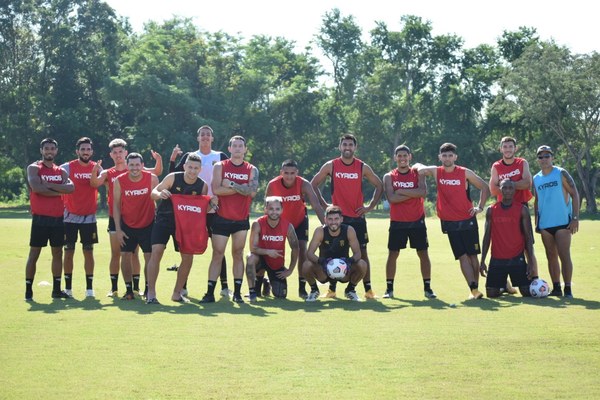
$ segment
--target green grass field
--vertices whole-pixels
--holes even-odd
[[[100,243],[96,248],[95,299],[84,299],[85,286],[81,252],[77,249],[74,276],[75,299],[52,301],[49,286],[37,286],[41,281],[51,281],[49,248],[42,251],[34,286],[35,303],[24,302],[24,267],[27,254],[30,222],[25,213],[2,213],[0,221],[0,299],[3,311],[0,326],[0,399],[244,399],[353,398],[368,399],[519,399],[523,398],[584,399],[600,398],[598,375],[600,368],[600,276],[598,243],[600,221],[583,221],[573,241],[575,299],[524,299],[519,296],[505,296],[497,300],[466,300],[469,292],[437,219],[428,220],[433,272],[432,286],[440,298],[431,301],[424,298],[416,253],[407,250],[400,255],[395,291],[397,299],[352,303],[346,300],[326,300],[307,305],[297,297],[297,276],[291,280],[289,300],[262,299],[255,305],[237,305],[226,299],[206,306],[196,303],[205,291],[209,253],[197,257],[189,283],[191,304],[180,304],[169,301],[176,273],[164,269],[179,260],[171,246],[164,257],[158,283],[160,306],[147,306],[140,300],[128,302],[104,297],[110,287],[108,272],[109,245],[105,218],[99,221]],[[369,228],[374,291],[382,295],[385,289],[384,267],[387,254],[387,218],[370,217]],[[536,249],[542,278],[549,280],[543,247],[537,235]]]

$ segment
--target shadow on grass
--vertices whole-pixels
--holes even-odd
[[[512,307],[522,305],[529,305],[541,307],[560,308],[566,308],[574,306],[580,306],[592,310],[596,310],[600,309],[600,302],[593,300],[587,300],[579,298],[575,298],[571,299],[563,297],[548,297],[540,299],[538,298],[515,296],[504,296],[495,299],[485,298],[478,300],[466,300],[461,303],[462,306],[467,307],[478,308],[485,311],[497,311],[503,308]]]
[[[86,298],[82,300],[73,299],[54,299],[49,303],[37,303],[34,297],[34,300],[27,303],[30,307],[28,311],[31,312],[41,312],[50,314],[77,309],[84,310],[101,310],[112,305],[102,304],[97,298]]]

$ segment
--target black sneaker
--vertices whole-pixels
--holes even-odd
[[[244,303],[244,301],[241,296],[241,294],[238,294],[234,293],[232,299],[235,303],[239,303],[240,304]]]
[[[262,295],[265,297],[270,296],[271,292],[271,285],[269,281],[264,279],[262,291]]]
[[[306,290],[304,289],[299,289],[299,297],[305,300],[308,296],[308,294]]]
[[[549,296],[562,297],[563,294],[561,289],[560,288],[556,288],[552,290],[548,295]]]
[[[424,296],[429,299],[433,299],[437,298],[437,295],[434,293],[432,289],[426,289],[428,290],[424,290]]]
[[[206,293],[203,297],[199,302],[200,303],[214,303],[215,301],[215,299],[214,294],[212,294]]]
[[[573,298],[573,296],[572,291],[570,286],[565,286],[564,289],[564,297],[569,298]]]
[[[25,301],[33,301],[33,291],[31,290],[26,290],[25,295]]]
[[[67,299],[71,298],[71,296],[63,290],[64,291],[53,291],[51,296],[55,299]]]
[[[135,296],[133,292],[132,291],[130,292],[126,292],[124,296],[120,299],[129,301],[130,300],[134,300],[135,298]]]

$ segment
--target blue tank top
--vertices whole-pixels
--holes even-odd
[[[538,228],[543,229],[566,225],[570,223],[572,211],[572,198],[564,191],[562,181],[562,168],[554,166],[551,172],[544,176],[541,171],[536,174],[533,179],[535,189],[537,197],[538,213]]]

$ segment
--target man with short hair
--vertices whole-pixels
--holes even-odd
[[[159,304],[156,295],[156,283],[160,268],[160,262],[170,237],[174,238],[175,250],[181,252],[181,263],[177,273],[177,281],[171,299],[177,302],[189,302],[182,291],[192,266],[194,254],[203,254],[208,240],[208,233],[206,223],[206,216],[210,201],[210,196],[207,196],[208,188],[204,181],[199,178],[202,162],[200,156],[191,152],[184,163],[184,172],[176,172],[168,174],[152,191],[152,200],[162,200],[157,208],[155,221],[152,231],[152,252],[148,265],[148,281],[147,304]],[[187,238],[193,241],[189,249],[182,247],[180,241]],[[216,201],[212,206],[216,208]]]
[[[420,268],[424,286],[424,294],[426,298],[437,298],[431,287],[431,263],[428,253],[428,240],[425,219],[424,199],[427,191],[425,176],[419,175],[416,169],[411,168],[410,163],[412,156],[410,148],[404,144],[396,147],[394,157],[397,167],[382,177],[386,197],[390,204],[390,223],[388,239],[388,255],[386,267],[387,288],[383,298],[394,298],[394,278],[396,273],[397,261],[401,249],[405,249],[410,238],[410,247],[415,249],[420,261]]]
[[[573,265],[570,252],[571,240],[572,235],[578,232],[579,225],[580,197],[574,181],[570,174],[565,169],[553,165],[553,151],[550,146],[542,145],[537,150],[538,163],[541,169],[533,178],[535,200],[534,204],[536,231],[540,233],[545,248],[549,271],[553,284],[553,289],[549,295],[559,297],[563,295],[560,279],[561,273],[564,281],[564,297],[573,298],[571,285],[573,270]]]
[[[282,209],[284,202],[280,196],[266,196],[265,201],[265,214],[257,219],[252,225],[249,243],[250,247],[250,253],[247,257],[246,272],[248,281],[250,302],[256,302],[259,293],[255,290],[256,274],[260,271],[266,271],[270,281],[274,298],[287,298],[287,277],[291,275],[298,261],[299,245],[294,226],[286,219],[282,217]],[[286,238],[291,250],[291,254],[288,268],[285,268],[285,260]]]
[[[363,281],[366,299],[376,299],[377,297],[371,287],[370,272],[370,263],[367,251],[368,235],[365,215],[376,207],[380,200],[383,193],[383,185],[380,179],[367,164],[354,156],[357,149],[357,140],[353,134],[345,134],[340,137],[339,145],[340,157],[326,162],[312,179],[311,184],[323,208],[330,206],[322,196],[319,186],[324,182],[327,176],[331,177],[332,204],[341,207],[344,223],[354,227],[361,249],[361,256],[368,267]],[[375,188],[371,201],[365,208],[362,187],[363,177]],[[331,283],[326,297],[335,297],[336,281]]]
[[[109,219],[107,231],[109,233],[111,252],[111,256],[109,264],[109,271],[111,283],[111,289],[108,293],[108,297],[118,298],[118,279],[121,256],[121,246],[117,238],[115,224],[113,216],[113,193],[114,181],[122,174],[127,172],[127,167],[126,158],[128,154],[127,149],[127,142],[122,139],[114,139],[109,144],[110,156],[114,163],[113,167],[104,170],[101,168],[102,160],[98,160],[93,169],[90,184],[94,187],[99,187],[103,185],[106,187]],[[132,268],[133,290],[143,294],[139,287],[139,283],[141,267],[139,260],[138,253],[139,247],[136,247],[132,256]],[[148,168],[144,167],[145,170],[158,176],[162,173],[163,168],[161,155],[157,152],[151,150],[151,155],[156,162],[154,168]]]
[[[194,153],[200,156],[202,160],[202,166],[199,177],[207,184],[208,190],[208,196],[213,194],[211,185],[214,165],[219,162],[228,159],[228,156],[223,152],[211,149],[214,141],[214,133],[212,128],[208,125],[202,125],[197,132],[197,139],[199,146],[197,151],[185,153],[177,165],[175,165],[176,158],[183,153],[178,144],[174,148],[170,158],[169,172],[174,172],[183,171],[188,155]],[[221,282],[221,290],[220,295],[224,297],[229,297],[232,293],[228,286],[227,277],[227,269],[226,258],[223,257],[219,278]],[[211,227],[216,215],[214,210],[210,209],[207,215],[207,222],[209,229],[209,237],[211,234]],[[187,295],[187,281],[184,285],[183,293]]]
[[[311,239],[307,252],[307,259],[303,265],[303,273],[310,287],[311,291],[305,300],[307,302],[313,302],[318,300],[320,294],[316,281],[323,283],[335,281],[348,282],[345,292],[345,297],[353,301],[361,301],[354,288],[366,274],[367,264],[365,260],[361,258],[361,248],[353,226],[343,224],[342,210],[337,206],[328,206],[325,212],[325,224],[316,228]],[[332,279],[327,274],[327,263],[332,259],[341,258],[348,267],[346,275],[340,279]],[[348,256],[352,249],[352,257]],[[319,256],[315,255],[318,248]]]
[[[33,301],[33,283],[41,250],[50,242],[52,257],[51,267],[53,278],[52,298],[71,298],[68,294],[61,290],[62,258],[62,247],[64,243],[63,202],[60,195],[72,193],[74,189],[74,185],[70,180],[67,173],[54,163],[58,150],[58,144],[56,140],[49,138],[44,138],[40,144],[40,152],[42,156],[42,160],[34,162],[27,167],[27,178],[30,191],[30,201],[32,217],[30,240],[30,248],[25,270],[26,280],[25,301]]]
[[[505,178],[500,181],[501,200],[487,208],[484,237],[483,238],[480,269],[482,277],[487,275],[486,286],[486,296],[492,298],[499,297],[504,291],[508,276],[517,287],[524,297],[530,297],[529,286],[532,280],[537,279],[537,262],[534,254],[531,221],[528,208],[519,201],[514,201],[517,184],[509,178]],[[488,269],[486,263],[486,257],[491,243],[491,258]]]
[[[76,153],[78,158],[62,165],[61,168],[66,171],[74,185],[75,189],[72,193],[63,196],[65,208],[64,213],[65,234],[64,263],[65,292],[72,296],[72,277],[74,266],[74,256],[77,238],[79,234],[84,260],[84,268],[86,279],[86,297],[94,297],[93,282],[94,267],[95,265],[93,252],[94,244],[98,242],[96,218],[97,202],[97,188],[90,185],[92,173],[96,163],[90,160],[93,154],[93,141],[87,137],[81,137],[76,144]]]
[[[281,196],[283,203],[283,207],[282,218],[291,222],[294,227],[299,246],[299,252],[298,265],[302,265],[306,259],[306,254],[308,239],[309,223],[307,209],[304,201],[308,201],[322,224],[324,224],[324,213],[312,186],[309,181],[298,175],[298,165],[296,161],[289,159],[283,162],[280,171],[280,175],[269,182],[266,189],[266,196]],[[305,287],[306,281],[302,275],[301,268],[298,268],[299,292],[299,296],[304,299],[308,296]],[[257,275],[257,295],[260,295],[260,290],[262,277]]]
[[[113,192],[113,214],[115,225],[116,237],[121,246],[121,268],[126,288],[126,292],[122,300],[134,300],[134,295],[132,283],[133,279],[132,272],[132,255],[138,245],[142,250],[145,262],[144,273],[147,282],[147,266],[151,253],[151,238],[155,209],[155,204],[151,196],[152,189],[158,185],[157,176],[145,170],[143,158],[140,153],[131,153],[126,156],[128,172],[121,175],[114,181]]]
[[[253,165],[243,160],[247,151],[245,138],[236,134],[230,139],[228,148],[231,158],[215,164],[213,172],[212,185],[213,194],[219,197],[219,207],[214,221],[211,228],[213,232],[211,236],[213,251],[209,269],[208,288],[207,292],[202,299],[200,303],[210,303],[215,302],[214,292],[217,279],[221,270],[222,261],[230,235],[232,239],[231,247],[233,262],[234,288],[233,301],[237,303],[243,303],[241,292],[244,270],[243,251],[249,226],[249,216],[251,203],[257,192],[259,175],[258,169]]]
[[[456,144],[445,143],[440,146],[438,157],[442,164],[441,166],[427,166],[416,164],[419,173],[428,176],[433,176],[437,185],[437,199],[436,206],[437,214],[441,222],[442,232],[447,234],[455,259],[459,261],[461,270],[471,292],[470,299],[479,299],[484,296],[478,289],[479,274],[480,266],[478,258],[480,251],[478,227],[476,215],[482,211],[489,194],[489,188],[486,182],[469,169],[455,164],[458,157]],[[469,193],[470,185],[474,185],[481,192],[478,206],[474,208]]]

